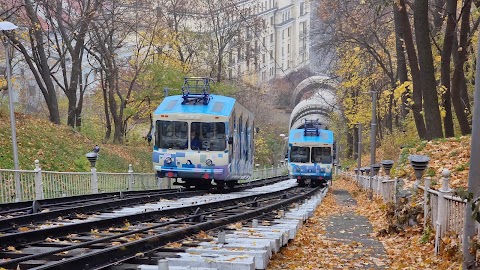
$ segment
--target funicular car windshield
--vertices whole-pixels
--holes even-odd
[[[290,160],[291,162],[304,163],[309,163],[310,152],[310,148],[308,147],[292,146],[291,150],[290,151]]]
[[[157,120],[156,124],[157,136],[155,143],[158,148],[175,149],[187,149],[188,145],[187,146],[188,138],[188,123],[180,121],[171,121]]]
[[[195,150],[222,151],[226,149],[225,123],[221,122],[192,122],[191,127],[192,138],[191,141],[191,149]],[[194,144],[193,139],[196,135],[199,140],[199,146],[198,148],[196,139]]]
[[[332,163],[331,147],[313,147],[312,150],[312,158],[311,156],[312,163]]]

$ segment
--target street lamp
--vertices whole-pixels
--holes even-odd
[[[20,179],[18,173],[19,168],[18,155],[17,143],[16,132],[16,125],[15,120],[12,88],[11,77],[11,70],[9,56],[9,47],[10,43],[6,37],[4,37],[3,42],[5,47],[6,57],[6,65],[7,83],[7,87],[9,99],[9,106],[11,127],[12,139],[13,155],[13,159],[15,174],[14,172],[15,184],[16,198],[19,202],[21,199],[21,192]],[[4,21],[0,23],[0,28],[5,36],[5,31],[9,31],[19,28],[14,24],[10,22]]]

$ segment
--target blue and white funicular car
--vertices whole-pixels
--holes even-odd
[[[288,160],[289,176],[296,179],[300,186],[308,184],[313,186],[324,185],[332,178],[332,170],[334,158],[334,141],[333,132],[329,130],[320,129],[320,125],[317,120],[305,120],[304,129],[291,129],[288,140]]]
[[[176,179],[178,184],[188,187],[208,187],[213,182],[220,188],[226,186],[232,187],[240,180],[249,178],[252,174],[253,166],[254,140],[254,115],[233,98],[225,96],[209,94],[210,78],[194,77],[185,79],[182,89],[183,95],[167,96],[155,111],[153,117],[155,129],[154,134],[153,165],[158,177],[167,177]]]

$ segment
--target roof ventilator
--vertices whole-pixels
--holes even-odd
[[[194,105],[200,102],[204,105],[208,105],[211,98],[209,91],[210,89],[210,81],[213,79],[206,77],[184,77],[184,83],[182,87],[182,99],[183,97],[182,105],[188,104],[192,104]]]

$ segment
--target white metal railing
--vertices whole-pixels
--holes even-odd
[[[96,168],[91,168],[91,172],[64,172],[42,171],[38,160],[35,160],[35,170],[14,170],[0,169],[0,203],[6,203],[18,201],[23,201],[80,195],[105,192],[111,192],[133,190],[143,190],[172,188],[172,180],[168,178],[157,178],[155,173],[134,173],[131,165],[126,173],[118,173],[96,172]],[[246,182],[275,177],[288,174],[286,166],[280,166],[276,167],[272,167],[254,170],[252,176],[248,179],[239,182]],[[20,180],[16,186],[16,177]]]
[[[442,171],[442,187],[438,190],[430,189],[431,177],[426,177],[423,179],[424,185],[419,185],[418,189],[424,191],[423,210],[424,208],[424,226],[428,224],[434,228],[436,233],[435,252],[438,252],[440,243],[439,239],[444,236],[446,232],[453,232],[460,236],[463,234],[464,213],[467,201],[452,195],[452,191],[449,187],[450,171],[445,169]],[[384,202],[393,202],[397,204],[398,196],[405,192],[401,184],[403,180],[396,178],[392,180],[387,177],[375,176],[372,180],[373,188],[377,183],[378,187],[377,195],[383,198]],[[340,172],[344,175],[356,181],[359,186],[367,191],[370,187],[369,182],[370,176],[345,172]],[[477,230],[479,229],[478,222],[477,224]],[[460,242],[463,237],[459,237]]]

